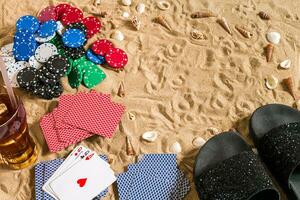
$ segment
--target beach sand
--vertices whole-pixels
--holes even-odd
[[[169,148],[176,140],[182,145],[182,151],[178,156],[179,167],[187,174],[191,181],[192,188],[186,199],[191,200],[198,199],[192,180],[192,174],[194,159],[199,149],[191,144],[193,139],[199,136],[207,140],[219,132],[235,128],[252,144],[248,131],[249,116],[259,106],[269,103],[281,103],[294,106],[295,101],[287,90],[281,83],[283,79],[292,76],[298,86],[299,72],[298,60],[300,45],[300,18],[299,14],[300,2],[291,0],[286,1],[266,0],[229,1],[219,0],[190,0],[186,1],[170,0],[171,6],[169,10],[163,11],[157,7],[158,0],[141,1],[147,6],[144,14],[137,14],[135,8],[138,1],[134,0],[131,6],[122,6],[120,1],[105,0],[96,8],[91,0],[75,0],[70,2],[83,9],[87,17],[90,11],[107,11],[108,15],[101,19],[103,24],[102,32],[91,39],[90,43],[98,38],[109,38],[115,30],[120,30],[126,36],[123,41],[112,40],[116,46],[125,50],[129,57],[129,62],[124,71],[118,73],[103,68],[107,76],[106,80],[94,89],[111,95],[114,101],[126,104],[127,110],[113,138],[108,140],[98,136],[94,136],[80,143],[94,150],[98,153],[108,155],[112,162],[111,167],[118,173],[125,171],[128,164],[136,161],[138,155],[146,153],[171,153]],[[57,100],[48,101],[39,99],[20,90],[15,90],[23,99],[26,108],[30,132],[40,149],[39,161],[48,160],[67,156],[75,145],[57,153],[50,153],[46,144],[39,125],[40,118],[56,106]],[[15,22],[22,15],[36,15],[39,10],[49,5],[55,5],[61,2],[53,0],[1,0],[0,27],[0,46],[12,42]],[[0,200],[27,200],[34,199],[34,171],[32,167],[18,171],[0,169]],[[268,44],[265,34],[269,31],[278,31],[281,35],[281,41],[275,48],[272,61],[267,64],[263,49]],[[198,19],[190,19],[191,12],[209,10],[227,19],[233,34],[229,35],[216,21],[217,17]],[[141,135],[148,130],[159,131],[159,137],[154,143],[148,143],[141,140]],[[265,86],[265,77],[273,75],[279,79],[278,88],[269,91]],[[130,136],[137,155],[136,157],[126,155],[126,136]],[[164,15],[172,30],[171,31],[152,21],[158,15]],[[245,38],[233,27],[236,25],[245,26],[254,36],[250,39]],[[142,28],[137,32],[131,24],[130,20],[136,14],[142,22]],[[193,40],[190,34],[194,28],[207,36],[204,40]],[[277,64],[288,58],[292,60],[292,67],[287,70],[279,69]],[[111,187],[106,199],[111,200],[118,199],[116,187]],[[126,96],[122,98],[117,95],[120,82],[124,82]],[[260,11],[266,11],[272,19],[268,21],[261,20],[257,14]],[[65,93],[76,93],[77,90],[70,88],[64,78]],[[130,13],[130,18],[126,19],[122,17],[123,10]],[[135,120],[129,120],[129,111],[135,115]],[[82,85],[77,91],[88,91]]]

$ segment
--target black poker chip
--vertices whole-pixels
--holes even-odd
[[[80,22],[78,22],[68,25],[66,29],[78,29],[82,31],[86,34],[87,29],[85,25],[84,24]]]
[[[37,84],[37,76],[36,78],[37,70],[35,68],[31,67],[27,67],[22,69],[18,72],[18,73],[16,78],[19,85],[24,89],[28,91],[31,91],[33,87]]]
[[[56,98],[60,96],[63,92],[63,87],[59,81],[57,84],[52,87],[51,92],[50,92],[53,97]]]
[[[56,74],[60,74],[62,77],[66,72],[67,70],[70,66],[69,62],[67,58],[62,56],[63,55],[53,55],[55,56],[51,56],[47,62],[47,64],[46,65],[48,70],[52,73]]]
[[[83,56],[84,54],[85,56],[85,49],[82,47],[77,48],[73,48],[67,47],[65,46],[64,48],[66,56],[67,57],[71,58],[71,59],[75,60]]]
[[[54,85],[61,80],[57,79],[49,78],[44,75],[42,70],[38,70],[37,72],[37,76],[40,81],[47,85],[53,86]]]
[[[38,69],[40,75],[41,74],[42,74],[46,77],[51,79],[55,79],[57,80],[61,78],[64,74],[55,74],[50,72],[46,66],[41,67],[39,70]]]

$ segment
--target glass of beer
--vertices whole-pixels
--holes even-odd
[[[36,160],[38,155],[37,148],[33,140],[29,134],[28,126],[26,119],[26,112],[22,102],[19,97],[17,100],[17,107],[15,108],[11,105],[9,97],[7,94],[0,94],[0,153],[1,159],[9,168],[16,169],[22,169],[34,164]]]

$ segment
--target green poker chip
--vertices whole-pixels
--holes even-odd
[[[72,67],[72,68],[69,74],[68,73],[68,78],[70,86],[73,88],[78,88],[82,81],[83,77],[83,72],[80,68],[74,67]]]
[[[92,88],[97,85],[105,79],[106,77],[105,73],[104,73],[96,64],[94,68],[92,67],[85,71],[85,72],[83,76],[83,81],[84,85],[88,88]]]

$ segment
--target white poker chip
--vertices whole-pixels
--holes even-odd
[[[28,67],[30,67],[29,63],[25,61],[19,61],[17,62],[13,64],[12,64],[6,68],[9,79],[13,87],[19,87],[19,85],[16,79],[18,72],[22,69]]]
[[[55,22],[57,23],[57,32],[61,37],[63,35],[65,27],[63,25],[60,21]]]
[[[9,43],[11,44],[4,45],[1,49],[2,54],[5,55],[11,55],[12,57],[13,53],[13,47],[14,43]]]
[[[35,40],[40,43],[45,43],[49,41],[55,37],[56,35],[56,33],[53,34],[47,37],[40,37],[37,35],[35,36]]]
[[[31,67],[38,69],[43,65],[37,61],[35,57],[36,56],[31,56],[29,59],[29,63]]]
[[[35,57],[38,62],[43,63],[47,62],[50,57],[54,55],[56,55],[58,54],[58,50],[57,50],[56,46],[50,43],[45,43],[41,45],[36,49],[35,53]]]
[[[3,61],[6,67],[6,68],[11,65],[15,63],[16,61],[14,57],[13,56],[9,56],[3,55],[5,56],[2,56]]]

